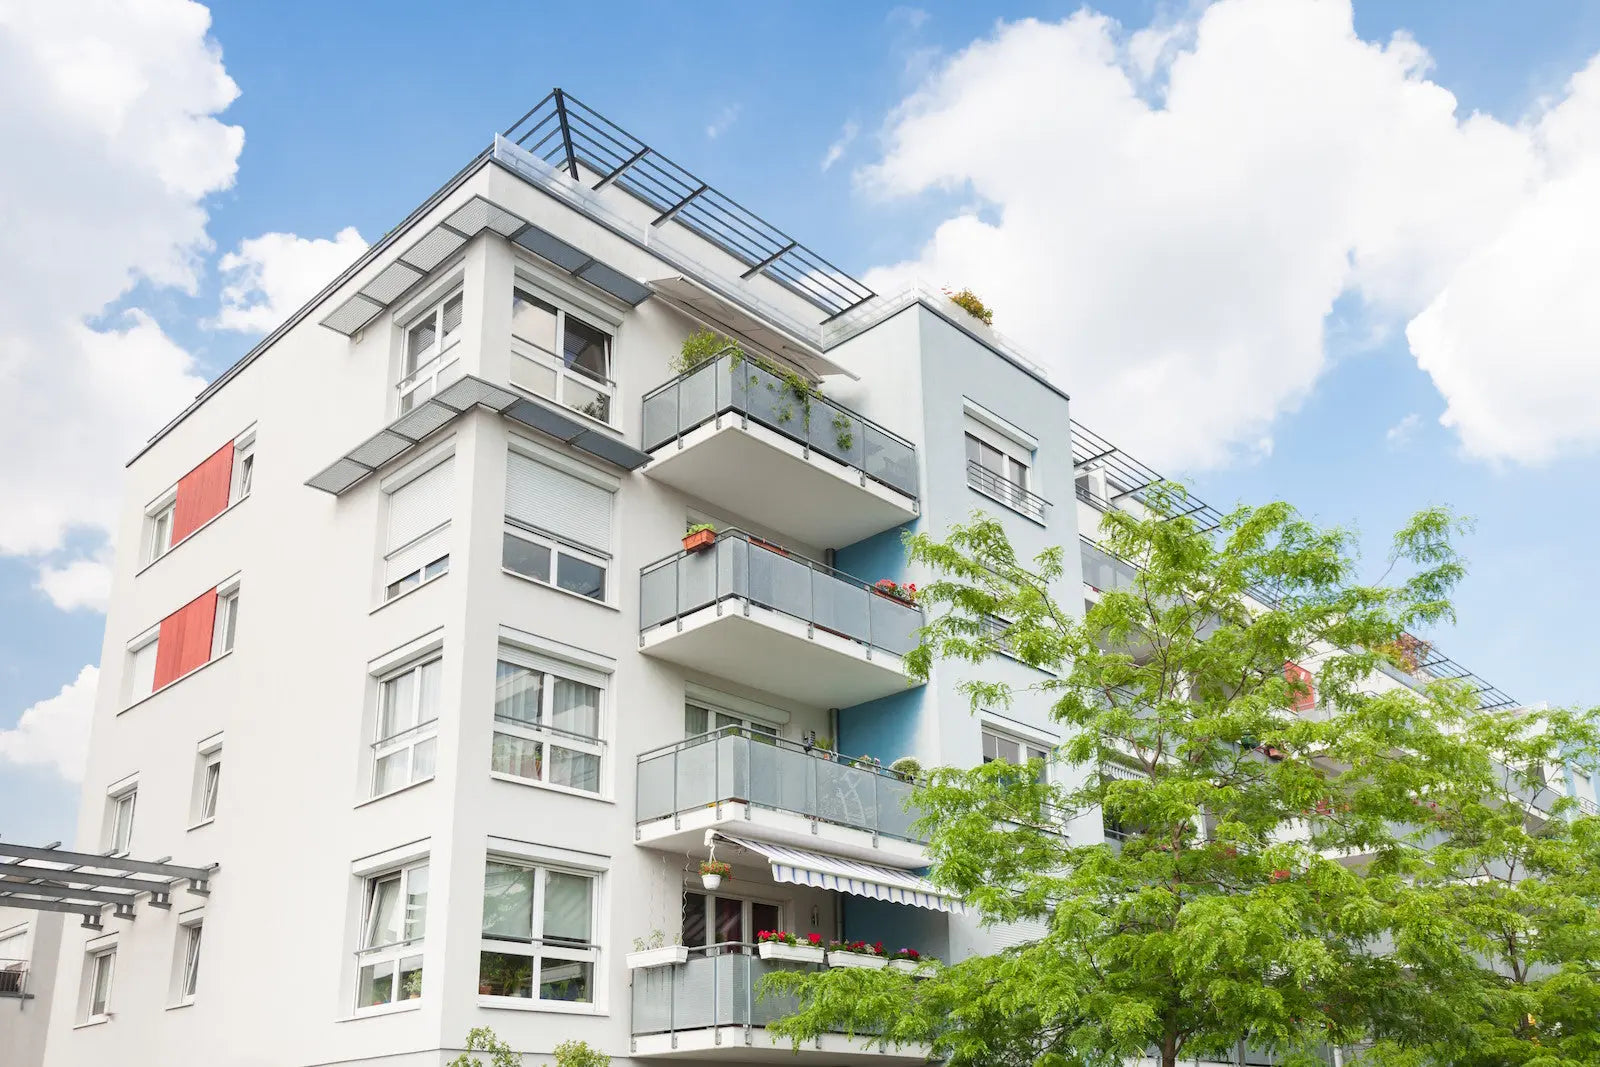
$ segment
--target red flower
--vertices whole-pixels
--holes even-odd
[[[818,933],[812,932],[807,937],[807,941],[813,946],[819,946],[822,942],[822,936]]]
[[[1290,871],[1286,869],[1274,869],[1271,873],[1271,881],[1278,882],[1289,879],[1291,875]]]

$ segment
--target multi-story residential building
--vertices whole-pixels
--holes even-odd
[[[527,114],[168,424],[130,464],[75,854],[21,849],[21,895],[84,920],[62,933],[45,1064],[172,1063],[194,1056],[227,1065],[442,1064],[484,1024],[536,1061],[573,1037],[624,1061],[757,1062],[776,1055],[762,1024],[784,1008],[755,989],[773,961],[751,945],[762,928],[863,939],[956,960],[1027,930],[987,930],[917,874],[928,861],[902,804],[910,786],[887,767],[899,757],[960,766],[1046,754],[1060,738],[1043,705],[974,717],[959,687],[970,668],[941,662],[926,685],[911,685],[903,663],[922,615],[875,582],[914,582],[900,538],[907,529],[942,531],[980,507],[999,517],[1022,553],[1093,537],[1108,457],[1085,451],[1065,393],[996,333],[932,291],[879,294],[559,90]],[[803,1062],[921,1062],[924,1049],[877,1050],[841,1036],[798,1050]],[[1117,565],[1086,540],[1057,593],[1069,605]],[[684,341],[708,329],[737,345],[687,359]],[[711,888],[698,868],[713,852],[733,871]],[[1026,685],[1032,671],[1009,660],[987,667]],[[1077,840],[1101,840],[1098,819],[1065,828]],[[713,526],[709,545],[687,546],[686,528]]]
[[[6,1062],[30,1066],[42,1063],[52,1000],[55,993],[55,971],[60,949],[64,916],[57,912],[0,906],[0,1049],[6,1050]]]

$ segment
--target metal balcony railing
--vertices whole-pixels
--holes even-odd
[[[14,959],[0,958],[0,996],[24,996],[27,992],[28,961]]]
[[[901,657],[918,645],[917,632],[924,622],[920,608],[875,592],[868,584],[822,564],[772,546],[738,530],[721,531],[711,547],[693,552],[681,551],[640,570],[640,620],[642,631],[729,599],[740,599],[790,616],[819,629]]]
[[[1005,478],[974,460],[967,460],[967,485],[998,500],[1009,507],[1042,522],[1049,502],[1020,485]]]
[[[733,942],[691,949],[686,963],[633,970],[632,975],[632,1031],[635,1035],[664,1034],[726,1026],[763,1027],[798,1010],[798,1002],[792,995],[762,994],[760,981],[774,971],[819,971],[821,966],[760,959],[756,945]]]
[[[809,395],[763,365],[730,348],[647,394],[642,401],[642,448],[650,452],[726,414],[735,414],[852,468],[864,476],[915,499],[920,495],[916,445],[848,408],[826,398]]]
[[[740,802],[762,808],[799,814],[822,822],[904,840],[924,842],[911,828],[917,816],[907,809],[914,785],[881,767],[736,726],[730,726],[640,755],[637,768],[636,819],[642,823],[724,802]]]

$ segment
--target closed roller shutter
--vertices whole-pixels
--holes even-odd
[[[611,491],[517,453],[508,455],[506,495],[506,514],[514,521],[603,554],[609,554],[612,503],[614,495]]]

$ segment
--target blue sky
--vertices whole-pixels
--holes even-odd
[[[192,360],[191,378],[212,378],[253,344],[255,333],[214,328],[225,278],[217,257],[266,232],[327,239],[349,226],[373,241],[550,89],[561,86],[855,273],[906,268],[968,271],[992,293],[1009,293],[1008,268],[962,250],[1014,247],[992,232],[929,250],[940,223],[968,214],[978,227],[1028,213],[1030,191],[1010,192],[1005,166],[1039,166],[1030,109],[1070,110],[1078,99],[1048,101],[1019,93],[1003,108],[943,109],[996,169],[963,176],[965,162],[909,163],[904,116],[945,106],[905,102],[932,85],[947,99],[973,92],[986,74],[980,49],[969,70],[949,66],[981,40],[1024,49],[1023,18],[1053,25],[1081,10],[1079,4],[932,4],[895,8],[848,3],[527,5],[514,3],[333,5],[215,3],[210,34],[240,95],[215,117],[244,131],[235,177],[194,198],[205,213],[191,291],[160,281],[136,257],[124,266],[131,281],[82,315],[92,328],[111,330],[137,308]],[[1215,505],[1284,496],[1323,521],[1357,526],[1375,558],[1387,533],[1417,506],[1443,502],[1477,519],[1458,628],[1436,635],[1447,652],[1524,701],[1600,702],[1591,677],[1573,668],[1589,628],[1587,594],[1600,589],[1600,570],[1588,543],[1600,511],[1588,491],[1598,470],[1592,440],[1560,443],[1534,461],[1505,450],[1465,450],[1460,432],[1438,423],[1448,401],[1408,344],[1404,326],[1429,300],[1341,284],[1313,348],[1283,373],[1304,379],[1264,413],[1198,430],[1193,454],[1154,427],[1126,424],[1113,377],[1073,344],[1071,331],[1050,331],[997,296],[998,322],[1051,365],[1089,425],[1179,474]],[[1600,6],[1570,0],[1546,0],[1532,9],[1492,3],[1355,3],[1355,34],[1374,43],[1405,30],[1431,57],[1424,77],[1455,94],[1458,120],[1476,110],[1514,130],[1566,95],[1568,82],[1600,49]],[[8,549],[0,530],[0,730],[13,729],[24,710],[53,695],[99,658],[103,618],[89,606],[61,611],[38,587],[41,568],[94,557],[106,540],[102,522],[70,512],[53,543]],[[0,750],[0,834],[31,840],[70,838],[77,791],[53,765],[6,758]],[[1203,6],[1104,2],[1091,7],[1119,21],[1124,37],[1146,26],[1179,27],[1173,48],[1191,47]],[[1275,377],[1272,352],[1259,350],[1217,372],[1229,390],[1253,390]],[[1131,278],[1154,278],[1142,306],[1160,305],[1167,276],[1135,269]],[[1092,172],[1098,159],[1066,151],[1048,165]],[[42,399],[41,419],[74,404],[66,386]],[[1245,331],[1227,346],[1261,349],[1261,339]],[[1159,111],[1161,78],[1139,88]],[[0,306],[0,346],[15,327]],[[843,141],[837,161],[823,169],[829,147]],[[3,463],[25,468],[33,458],[15,453]],[[1186,358],[1209,358],[1201,343]],[[208,62],[191,48],[184,62]],[[173,34],[194,33],[180,18]]]

